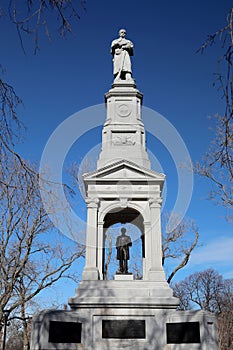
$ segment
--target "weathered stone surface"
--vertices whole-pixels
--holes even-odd
[[[143,121],[142,123],[141,108],[143,95],[136,89],[136,85],[131,83],[119,83],[117,84],[113,84],[113,88],[105,95],[107,112],[106,121],[103,128],[102,137],[102,150],[98,162],[98,169],[112,163],[123,159],[131,161],[150,170],[150,163],[146,149],[145,131]]]
[[[218,350],[216,331],[216,320],[214,316],[208,312],[198,311],[176,311],[164,308],[160,309],[156,309],[148,307],[138,308],[106,308],[99,306],[90,308],[82,307],[77,311],[45,311],[38,314],[34,319],[32,333],[33,335],[31,345],[31,350],[88,350],[97,350],[122,349],[127,350],[131,349],[144,350],[154,349],[159,350]],[[57,343],[49,342],[50,322],[66,322],[81,325],[81,343]],[[199,323],[200,339],[200,343],[168,343],[167,325],[173,324],[188,323]],[[115,332],[114,338],[103,337],[103,322],[107,321],[118,322],[127,325],[137,322],[138,326],[142,325],[142,320],[145,325],[145,337],[135,338],[124,339],[123,337],[117,337],[117,332]]]

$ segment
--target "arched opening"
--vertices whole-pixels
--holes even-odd
[[[103,263],[103,273],[104,279],[114,279],[114,275],[120,272],[120,261],[118,260],[116,243],[117,241],[117,237],[121,235],[121,230],[122,228],[126,229],[126,235],[130,237],[132,245],[129,249],[128,272],[129,274],[133,274],[134,279],[143,279],[143,258],[145,257],[144,238],[144,227],[142,215],[136,210],[132,208],[116,208],[107,213],[104,219],[104,240]]]

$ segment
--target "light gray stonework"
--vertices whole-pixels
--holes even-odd
[[[31,349],[36,350],[82,350],[117,350],[121,349],[128,350],[147,350],[151,349],[156,350],[218,350],[216,334],[216,319],[211,313],[200,311],[176,311],[164,308],[162,309],[155,309],[143,306],[140,308],[107,308],[97,307],[81,308],[76,311],[60,311],[54,310],[40,312],[34,319],[32,333],[32,345]],[[122,322],[131,320],[136,321],[145,321],[145,337],[141,339],[125,339],[103,338],[103,322],[112,320]],[[57,343],[49,342],[49,331],[51,326],[51,322],[69,322],[73,325],[82,323],[81,343]],[[200,342],[196,343],[168,344],[167,333],[167,326],[173,324],[183,324],[184,322],[189,325],[197,324],[199,330]]]
[[[69,304],[72,309],[90,307],[95,307],[100,306],[106,309],[111,308],[122,308],[126,309],[130,308],[135,309],[141,309],[145,307],[156,309],[162,308],[171,309],[176,309],[178,304],[178,300],[172,296],[172,291],[168,286],[166,282],[154,282],[138,280],[111,280],[109,281],[81,281],[76,291],[76,295],[72,298],[69,298]]]
[[[113,224],[117,222],[133,222],[142,232],[145,255],[142,257],[143,261],[143,280],[160,281],[165,281],[165,275],[162,266],[161,235],[160,218],[161,202],[161,193],[165,177],[164,175],[147,169],[127,160],[120,160],[104,167],[92,173],[84,175],[84,180],[86,188],[88,213],[87,228],[86,263],[83,274],[83,280],[92,280],[103,279],[103,259],[104,237],[105,231]]]
[[[115,274],[114,276],[114,280],[118,280],[119,282],[119,280],[124,281],[134,280],[133,274],[125,274],[127,275],[123,274]]]
[[[102,133],[102,148],[97,166],[99,169],[109,164],[123,159],[128,160],[146,168],[150,170],[150,163],[146,149],[145,131],[143,121],[142,123],[141,108],[143,95],[136,88],[135,83],[126,82],[124,79],[116,83],[113,84],[113,88],[105,95],[107,114]]]
[[[31,350],[130,350],[218,350],[215,318],[211,313],[200,311],[176,311],[179,300],[173,296],[172,290],[167,282],[162,265],[161,222],[162,191],[166,175],[152,171],[146,148],[145,131],[141,115],[142,95],[137,89],[134,80],[123,80],[119,74],[106,96],[106,121],[103,128],[102,139],[102,148],[99,158],[96,171],[84,175],[87,210],[86,245],[86,258],[82,279],[73,297],[69,298],[70,311],[43,311],[34,318],[32,333]],[[135,280],[132,274],[115,275],[115,280],[104,280],[104,261],[105,233],[114,223],[132,223],[138,227],[141,233],[143,275],[141,280]]]

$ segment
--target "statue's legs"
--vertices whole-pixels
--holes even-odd
[[[125,80],[132,81],[132,76],[130,72],[120,71],[116,74],[114,74],[114,80]]]
[[[123,261],[121,258],[119,261],[119,272],[123,273],[124,270]]]
[[[123,273],[128,273],[128,263],[127,259],[124,259],[123,262]]]
[[[128,263],[127,259],[121,259],[123,260],[119,260],[119,266],[118,271],[121,273],[128,273]]]

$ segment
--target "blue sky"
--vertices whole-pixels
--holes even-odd
[[[73,33],[61,39],[56,29],[58,25],[54,18],[50,26],[52,40],[48,41],[42,31],[39,40],[40,50],[35,56],[32,39],[24,36],[26,55],[22,52],[16,29],[3,18],[1,22],[2,32],[6,34],[0,36],[1,64],[6,68],[5,79],[13,85],[25,104],[20,111],[21,118],[27,127],[24,143],[17,146],[24,157],[38,162],[49,137],[56,127],[71,115],[78,111],[104,102],[104,93],[108,91],[112,83],[112,64],[110,52],[110,43],[118,34],[118,30],[123,27],[127,29],[127,37],[133,41],[135,46],[135,55],[132,60],[134,77],[138,88],[144,95],[143,105],[158,112],[170,121],[180,134],[186,145],[193,161],[200,160],[208,147],[212,136],[210,128],[212,122],[207,118],[223,111],[223,104],[220,93],[213,86],[214,74],[218,70],[217,61],[221,53],[219,42],[202,54],[196,52],[207,36],[224,25],[226,16],[232,4],[228,1],[214,0],[210,2],[206,0],[184,1],[159,1],[119,0],[115,2],[105,0],[87,1],[87,11],[80,10],[81,19],[74,24]],[[195,271],[213,267],[228,278],[233,278],[233,248],[232,224],[226,222],[224,209],[207,200],[209,187],[207,182],[196,177],[192,200],[187,214],[194,219],[200,231],[200,241],[202,245],[194,254],[188,266],[176,276],[178,280]],[[177,181],[174,167],[165,149],[149,134],[147,140],[148,149],[156,156],[167,176],[168,197],[173,197]],[[80,162],[87,152],[101,142],[101,128],[97,128],[72,147],[68,159]],[[72,288],[67,295],[71,296],[73,292]]]

